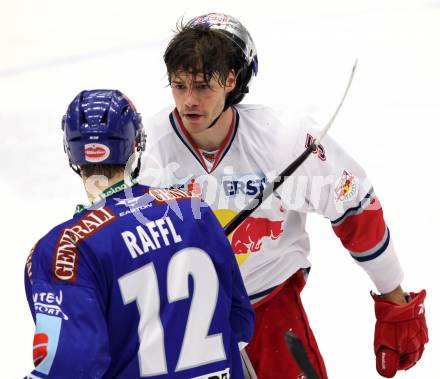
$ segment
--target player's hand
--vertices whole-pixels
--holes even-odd
[[[376,323],[375,330],[374,349],[376,356],[376,368],[379,374],[387,378],[393,378],[398,370],[406,370],[414,366],[421,357],[424,350],[424,346],[428,341],[428,332],[425,317],[425,311],[424,302],[426,295],[426,290],[417,293],[410,293],[411,300],[406,304],[401,305],[385,300],[378,295],[372,294],[375,304]]]

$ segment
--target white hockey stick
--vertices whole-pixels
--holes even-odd
[[[351,86],[357,66],[358,60],[359,59],[356,59],[352,68],[352,71],[348,82],[342,98],[336,110],[333,115],[330,119],[327,124],[320,133],[318,137],[316,138],[314,142],[315,146],[318,146],[323,137],[325,136],[333,123],[338,113],[344,102],[348,92]]]

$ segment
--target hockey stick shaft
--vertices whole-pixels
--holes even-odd
[[[327,123],[325,127],[323,129],[320,134],[316,139],[314,144],[318,145],[322,139],[327,133],[329,129],[333,123],[343,104],[350,88],[356,71],[358,60],[356,59],[353,65],[350,76],[343,95],[333,115]]]
[[[320,134],[308,148],[284,170],[278,175],[276,179],[268,184],[265,189],[253,198],[246,207],[237,214],[224,228],[226,236],[228,236],[250,215],[281,185],[282,185],[284,181],[294,173],[298,168],[316,149],[322,139],[326,134],[333,123],[345,99],[353,79],[357,65],[357,59],[353,66],[350,77],[342,98],[336,110]]]
[[[273,181],[268,184],[265,189],[252,199],[245,208],[240,211],[225,227],[224,230],[227,237],[251,214],[261,205],[263,201],[273,193],[284,181],[288,177],[293,174],[296,170],[307,158],[316,148],[316,145],[314,143],[310,146],[294,161]]]
[[[297,366],[301,369],[308,379],[319,379],[319,378],[306,354],[305,350],[300,340],[292,332],[288,331],[284,335],[286,343],[293,358],[297,364]]]

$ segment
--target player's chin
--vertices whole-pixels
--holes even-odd
[[[206,129],[208,125],[207,122],[206,118],[202,116],[194,117],[195,116],[188,117],[184,116],[183,118],[183,122],[186,129],[190,132],[195,133],[200,132]]]

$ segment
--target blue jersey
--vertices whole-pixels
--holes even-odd
[[[25,284],[27,297],[36,326],[34,341],[34,370],[28,378],[70,378],[74,379],[117,378],[231,378],[238,379],[243,378],[238,342],[249,342],[252,334],[254,314],[247,296],[234,255],[221,227],[211,210],[189,192],[178,190],[152,189],[141,185],[127,186],[121,182],[108,189],[100,202],[89,208],[80,210],[72,219],[54,228],[36,244],[26,263]]]

